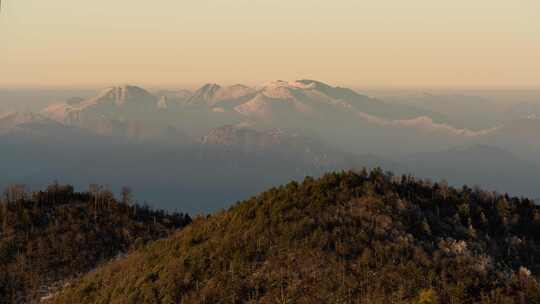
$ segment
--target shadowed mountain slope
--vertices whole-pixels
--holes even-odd
[[[0,303],[37,303],[40,297],[62,286],[68,280],[92,270],[100,264],[126,252],[136,244],[140,246],[149,241],[168,236],[172,231],[190,223],[191,219],[183,214],[169,214],[162,211],[156,211],[137,205],[131,205],[127,190],[123,203],[115,199],[111,193],[95,186],[92,192],[77,193],[69,186],[55,184],[50,186],[44,191],[35,192],[31,194],[25,193],[23,186],[10,186],[0,201]]]

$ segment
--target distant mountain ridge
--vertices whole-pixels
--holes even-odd
[[[59,131],[63,131],[64,125],[41,114],[18,112],[8,112],[4,113],[0,113],[0,136],[19,134],[30,134],[34,135],[45,134],[50,134],[50,132]]]
[[[296,167],[302,170],[308,170],[313,173],[346,168],[355,168],[383,166],[387,168],[396,168],[395,164],[372,155],[347,153],[326,145],[322,142],[311,138],[277,129],[265,131],[261,131],[244,126],[227,125],[213,130],[201,139],[200,143],[205,154],[223,157],[225,161],[235,160],[243,157],[279,163],[288,164],[290,170]]]
[[[1,114],[0,119],[0,141],[8,147],[0,158],[5,168],[13,168],[15,162],[26,163],[16,173],[3,179],[3,184],[10,181],[33,180],[34,176],[48,177],[44,182],[70,175],[91,165],[106,173],[108,168],[118,168],[109,173],[111,184],[119,187],[125,173],[118,164],[124,164],[135,172],[142,167],[165,180],[159,184],[168,186],[160,193],[173,193],[179,183],[194,188],[194,184],[183,179],[200,173],[196,168],[215,171],[213,184],[218,187],[221,171],[232,170],[238,175],[237,186],[221,181],[223,191],[237,187],[229,193],[249,194],[280,181],[310,175],[319,176],[323,171],[378,166],[400,172],[407,170],[422,175],[481,184],[491,189],[505,189],[538,197],[539,191],[531,191],[533,183],[539,176],[540,144],[536,131],[540,125],[533,116],[518,120],[503,121],[489,128],[474,130],[456,127],[432,111],[404,104],[373,98],[350,89],[327,84],[316,80],[301,79],[294,81],[276,80],[252,87],[239,84],[227,86],[209,83],[194,91],[180,89],[148,91],[140,87],[127,85],[107,88],[92,98],[73,98],[50,106],[38,114]],[[148,192],[147,198],[157,197],[171,206],[172,195],[159,196],[156,189]],[[134,186],[154,183],[132,175],[128,178]],[[477,145],[495,148],[460,151],[454,147],[471,147]],[[445,108],[447,98],[438,99],[436,108]],[[250,181],[258,186],[243,190],[240,185]],[[511,153],[513,158],[504,158],[498,149]],[[506,175],[497,174],[491,168],[505,169]],[[526,174],[520,176],[515,168],[522,168]],[[42,161],[46,155],[50,160],[47,165]],[[78,162],[77,158],[87,159],[85,163]],[[80,181],[85,184],[91,175]]]
[[[497,191],[505,191],[510,188],[523,195],[532,196],[536,195],[536,190],[538,186],[537,180],[540,175],[540,164],[519,158],[514,154],[497,146],[477,144],[452,148],[448,150],[430,153],[420,153],[407,160],[400,162],[407,165],[408,170],[423,176],[431,176],[438,179],[445,178],[454,185],[458,182],[473,185],[477,185]]]
[[[292,111],[301,115],[309,113],[316,115],[325,115],[319,111],[347,109],[354,109],[373,115],[378,115],[389,119],[398,118],[412,118],[427,114],[410,109],[404,116],[396,114],[407,107],[389,104],[357,93],[349,89],[330,86],[321,82],[310,80],[290,81],[292,82],[278,81],[270,82],[258,89],[238,84],[226,87],[215,84],[206,84],[187,97],[188,92],[180,91],[180,103],[184,106],[173,110],[177,112],[187,111],[190,106],[206,107],[210,110],[228,112],[240,118],[245,117],[251,117],[268,118],[273,115],[277,116],[282,115],[284,111]],[[172,94],[163,91],[160,95],[154,95],[139,87],[134,86],[110,87],[95,97],[82,101],[75,102],[71,101],[53,105],[44,110],[43,114],[64,123],[75,124],[86,119],[109,118],[131,120],[135,119],[144,121],[153,115],[160,116],[158,109],[167,110],[163,105]],[[145,113],[146,117],[141,114]]]
[[[141,88],[134,86],[124,86],[120,87],[113,87],[105,89],[95,97],[74,104],[69,102],[53,105],[44,110],[43,113],[64,123],[74,124],[87,119],[95,119],[98,117],[125,117],[125,119],[138,119],[142,114],[150,115],[158,109],[158,98],[147,91]]]

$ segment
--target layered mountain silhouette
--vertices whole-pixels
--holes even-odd
[[[205,119],[215,119],[220,115],[224,121],[217,120],[221,123],[236,123],[244,120],[269,122],[287,127],[302,127],[296,121],[310,119],[304,124],[313,123],[321,119],[339,116],[351,111],[373,116],[380,120],[391,119],[411,119],[428,113],[404,106],[389,104],[357,93],[349,89],[330,86],[320,82],[308,80],[290,82],[278,81],[268,83],[258,89],[240,85],[222,87],[216,84],[207,84],[196,91],[189,97],[182,95],[181,100],[171,105],[169,93],[163,91],[161,96],[152,94],[139,87],[127,86],[108,88],[94,98],[77,102],[70,101],[53,105],[44,110],[43,114],[60,122],[72,125],[92,126],[101,121],[111,120],[126,121],[157,122],[186,127],[180,120],[195,121]]]
[[[281,166],[285,163],[289,170],[296,167],[299,171],[308,169],[305,173],[312,172],[334,170],[340,168],[357,168],[382,166],[390,168],[396,165],[371,155],[365,155],[345,153],[316,140],[297,134],[288,133],[278,129],[267,131],[260,131],[247,127],[230,125],[214,129],[201,139],[201,150],[208,157],[220,158],[224,161],[241,158],[244,160],[251,159],[257,164],[266,163],[270,166]]]
[[[15,182],[27,182],[37,187],[54,179],[68,179],[77,186],[83,187],[104,175],[108,176],[106,182],[118,189],[125,183],[142,190],[141,199],[158,200],[167,208],[179,204],[173,199],[179,191],[185,192],[187,198],[194,196],[205,197],[197,204],[189,203],[189,211],[210,211],[242,196],[252,194],[276,183],[309,175],[319,176],[323,171],[380,166],[400,172],[418,172],[423,176],[481,184],[490,189],[500,189],[509,179],[515,181],[504,189],[517,194],[540,195],[530,182],[539,175],[536,164],[540,163],[537,135],[538,120],[533,117],[508,121],[481,130],[455,126],[442,115],[417,107],[373,98],[350,89],[330,85],[314,80],[272,81],[259,86],[207,84],[195,91],[179,90],[150,92],[140,87],[128,85],[108,88],[91,98],[71,98],[48,107],[38,114],[9,112],[0,115],[0,140],[8,147],[0,157],[4,168],[14,168],[16,163],[20,168],[10,176],[0,178],[0,186]],[[479,146],[494,148],[475,152],[455,152],[456,147]],[[215,185],[215,193],[202,193],[206,182]],[[508,151],[514,158],[500,158],[500,150]],[[507,176],[498,176],[493,168],[504,169]],[[524,175],[510,168],[526,168]],[[212,172],[212,178],[205,178],[204,170]],[[76,174],[82,171],[89,172],[83,177]],[[485,160],[493,160],[490,168]]]
[[[493,132],[483,137],[482,142],[494,143],[510,151],[520,157],[534,162],[538,161],[540,153],[540,139],[538,135],[540,131],[540,119],[534,115],[530,115],[519,119],[511,120],[502,125]]]
[[[455,184],[460,183],[485,187],[502,192],[509,188],[523,195],[535,196],[538,185],[537,179],[540,173],[540,164],[520,158],[507,150],[494,146],[475,144],[432,153],[422,153],[413,156],[410,160],[406,161],[408,170],[422,176],[430,176],[437,179],[443,178]]]

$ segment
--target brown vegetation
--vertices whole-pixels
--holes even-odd
[[[318,180],[308,178],[300,184],[294,182],[265,192],[228,210],[206,218],[198,218],[189,226],[167,239],[154,242],[82,278],[52,300],[56,303],[353,303],[540,303],[540,286],[536,277],[540,269],[540,210],[532,201],[469,188],[455,189],[444,184],[418,180],[409,176],[397,177],[376,170],[372,172],[329,174]]]

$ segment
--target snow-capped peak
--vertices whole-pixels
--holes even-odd
[[[125,85],[123,86],[111,87],[104,90],[99,94],[97,98],[93,99],[96,101],[107,100],[114,100],[117,105],[123,105],[126,101],[136,99],[153,97],[150,93],[145,90],[141,88],[136,86]]]
[[[89,115],[95,117],[106,117],[115,113],[123,112],[127,113],[149,111],[160,108],[159,98],[153,95],[147,91],[137,86],[124,85],[120,86],[110,87],[103,90],[96,96],[83,101],[73,102],[66,102],[54,104],[42,111],[42,114],[57,121],[64,123],[72,121],[77,121],[83,116]]]
[[[300,80],[288,81],[279,80],[273,81],[268,82],[263,85],[263,88],[268,88],[285,87],[305,90],[312,89],[322,86],[328,87],[328,85],[318,81],[303,79]]]
[[[211,83],[209,83],[204,85],[196,91],[193,94],[187,101],[188,104],[195,104],[201,102],[207,103],[213,99],[217,91],[218,92],[221,88],[221,86],[217,84]]]
[[[244,85],[239,84],[231,85],[233,86],[222,87],[216,84],[206,84],[198,90],[188,99],[187,103],[193,105],[199,104],[200,105],[204,105],[212,107],[217,105],[218,103],[223,102],[231,103],[235,106],[248,96],[250,96],[255,93],[254,89]]]

